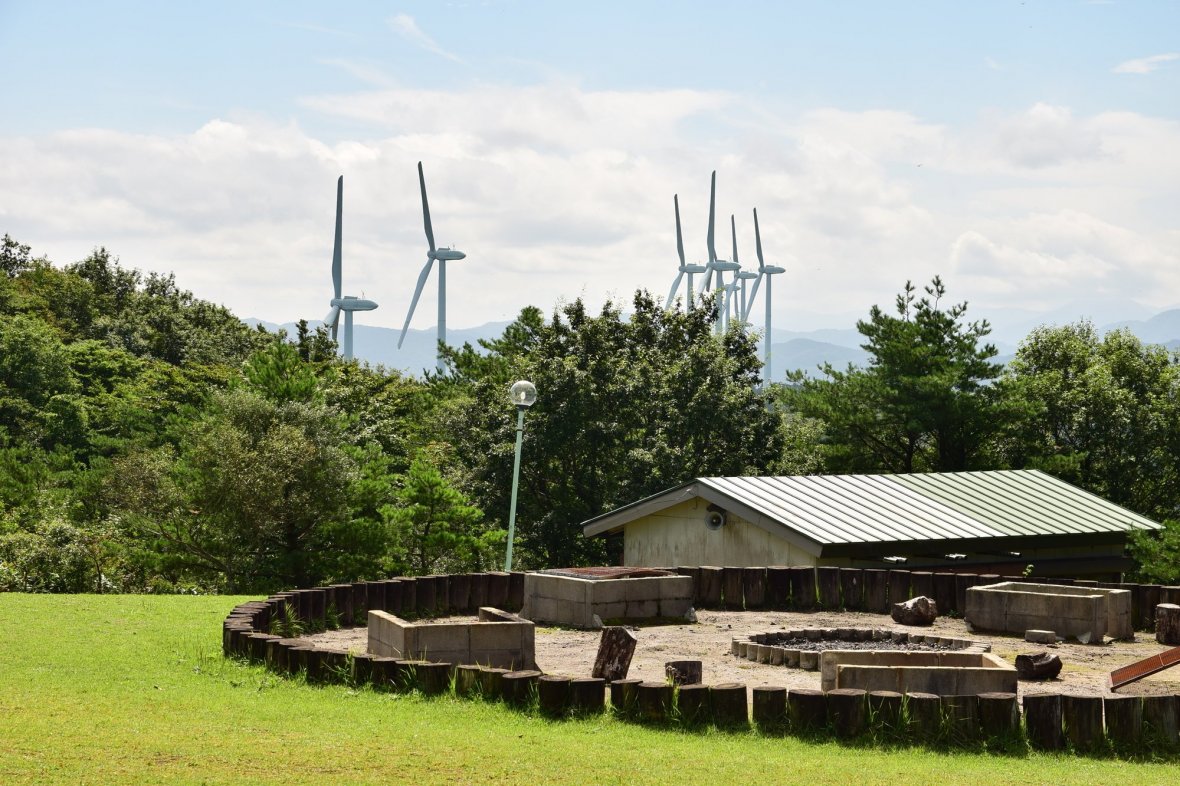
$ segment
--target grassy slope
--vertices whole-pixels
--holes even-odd
[[[1034,755],[1024,758],[934,754],[920,750],[882,751],[717,733],[701,735],[641,728],[608,719],[554,724],[481,703],[452,700],[428,701],[336,687],[315,688],[278,681],[261,669],[224,662],[220,656],[220,621],[238,599],[128,596],[0,596],[0,783],[416,783],[732,783],[766,779],[807,784],[934,783],[1175,783],[1176,765],[1141,765]]]

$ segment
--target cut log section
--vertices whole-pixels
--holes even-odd
[[[671,661],[665,663],[665,672],[667,677],[673,684],[679,686],[703,683],[703,666],[701,660],[684,660],[682,661]]]
[[[623,626],[609,626],[603,628],[597,654],[591,676],[612,682],[626,678],[638,641],[633,633]]]

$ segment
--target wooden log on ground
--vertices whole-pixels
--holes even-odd
[[[469,600],[472,609],[478,610],[481,607],[488,605],[488,578],[486,573],[473,573],[468,575],[469,595]]]
[[[859,736],[864,732],[866,725],[867,695],[865,690],[844,688],[827,691],[827,711],[837,737],[844,739],[851,739]]]
[[[1145,735],[1154,743],[1170,751],[1175,751],[1180,745],[1180,719],[1178,715],[1180,711],[1180,696],[1174,695],[1143,696],[1143,723]]]
[[[790,689],[787,696],[789,722],[793,728],[802,732],[814,733],[826,727],[828,719],[826,697],[822,691],[813,689]]]
[[[840,568],[825,566],[815,568],[819,608],[826,610],[835,610],[840,608],[841,601],[840,596]]]
[[[563,717],[569,709],[570,697],[570,686],[571,678],[567,676],[547,674],[542,674],[537,680],[538,709],[542,714],[552,718]]]
[[[524,592],[524,573],[520,571],[513,571],[509,573],[506,605],[503,610],[517,613],[523,608]]]
[[[488,592],[487,605],[507,611],[509,596],[510,574],[503,572],[488,572]]]
[[[869,716],[874,727],[880,729],[889,734],[900,731],[903,697],[901,693],[893,691],[870,691],[867,697]]]
[[[928,740],[936,738],[941,729],[941,697],[935,694],[920,692],[906,693],[905,699],[906,713],[908,719],[909,731],[913,738],[921,740]]]
[[[481,666],[464,664],[462,665],[457,665],[455,671],[455,692],[457,696],[465,697],[469,697],[477,694],[480,690],[479,681],[479,677],[481,670]]]
[[[1017,694],[1005,692],[988,692],[977,695],[980,733],[986,739],[1012,737],[1020,730],[1020,718]]]
[[[722,608],[722,601],[724,568],[715,566],[700,566],[700,597],[697,603],[698,608],[715,610]]]
[[[943,571],[933,573],[933,590],[935,594],[931,596],[936,601],[940,614],[946,615],[956,611],[955,582],[955,574]]]
[[[676,693],[677,713],[681,723],[687,726],[696,726],[707,722],[711,716],[710,701],[711,690],[708,685],[700,684],[681,686]]]
[[[636,717],[638,710],[638,686],[643,680],[631,678],[609,681],[611,706],[616,713],[624,717],[631,718]]]
[[[668,679],[671,683],[678,686],[703,683],[703,665],[701,660],[681,660],[665,662],[665,672]]]
[[[1023,705],[1026,731],[1030,745],[1038,750],[1060,750],[1064,748],[1065,740],[1063,729],[1063,697],[1059,694],[1024,694]]]
[[[537,690],[536,685],[541,672],[534,670],[519,670],[504,673],[501,678],[502,697],[506,704],[519,708],[528,707],[532,702]]]
[[[1180,605],[1169,603],[1158,603],[1155,610],[1155,634],[1157,643],[1175,646],[1180,644]]]
[[[743,610],[743,589],[742,585],[743,567],[725,566],[723,570],[722,578],[723,586],[722,591],[723,595],[722,600],[723,608],[730,610]]]
[[[864,610],[871,613],[884,614],[889,613],[888,592],[888,572],[881,569],[865,569],[863,573],[864,581]]]
[[[470,604],[470,574],[457,574],[451,576],[448,585],[448,610],[454,614],[464,614],[472,612]]]
[[[1142,734],[1143,704],[1141,697],[1128,695],[1110,695],[1103,697],[1106,734],[1116,751],[1133,749],[1139,746]]]
[[[863,570],[858,568],[840,568],[841,607],[848,610],[859,611],[864,609],[863,594]]]
[[[815,568],[811,566],[796,566],[790,568],[791,598],[791,608],[800,611],[806,611],[813,610],[817,603],[817,586]]]
[[[910,571],[910,598],[922,596],[934,598],[934,577],[932,573],[925,571]],[[910,599],[908,598],[892,599],[891,603],[900,602]],[[944,611],[940,607],[940,612]]]
[[[1065,695],[1062,704],[1062,717],[1067,739],[1074,750],[1081,751],[1095,751],[1102,747],[1104,740],[1104,733],[1102,713],[1102,698],[1098,696],[1087,696]]]
[[[478,676],[478,684],[480,693],[485,700],[499,700],[503,695],[502,679],[504,674],[508,673],[508,669],[484,666],[480,670]]]
[[[742,728],[749,725],[749,715],[746,684],[742,683],[723,683],[711,686],[710,695],[710,701],[714,723],[719,727],[730,728]]]
[[[760,609],[766,606],[766,593],[767,571],[765,567],[745,567],[742,571],[742,589],[744,600],[744,609]]]
[[[787,691],[786,687],[770,686],[755,686],[752,690],[752,708],[753,720],[756,725],[765,730],[772,730],[779,729],[785,726],[787,719]]]
[[[777,610],[786,610],[790,603],[790,591],[789,568],[784,566],[771,566],[766,569],[767,574],[766,583],[766,593],[765,604],[767,608]]]
[[[669,713],[673,705],[673,686],[665,682],[641,681],[637,687],[638,714],[641,720],[651,723],[665,723],[668,719]]]
[[[570,710],[576,714],[583,715],[597,714],[603,712],[605,704],[606,680],[599,678],[577,678],[570,681]]]
[[[1059,655],[1044,652],[1024,654],[1016,655],[1015,666],[1020,678],[1026,680],[1047,680],[1056,677],[1061,670],[1062,664]]]
[[[608,626],[603,628],[597,653],[591,676],[597,678],[603,678],[610,683],[626,677],[638,641],[631,631],[621,626]]]

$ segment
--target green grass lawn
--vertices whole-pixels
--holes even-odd
[[[1174,764],[1144,764],[1038,755],[1011,757],[934,753],[919,748],[887,751],[741,734],[697,734],[644,728],[606,718],[555,723],[479,702],[448,699],[430,700],[336,687],[310,687],[273,678],[263,669],[225,661],[220,656],[220,623],[239,597],[43,596],[0,594],[0,784],[49,783],[349,783],[410,784],[449,783],[607,784],[612,783],[763,783],[850,784],[1176,783],[1180,769]]]

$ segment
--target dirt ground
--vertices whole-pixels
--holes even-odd
[[[705,683],[742,682],[748,686],[771,685],[793,688],[820,688],[819,672],[751,662],[731,655],[731,640],[735,637],[790,628],[879,628],[934,633],[989,643],[993,653],[1013,664],[1017,654],[1047,651],[1060,655],[1064,667],[1057,680],[1019,683],[1019,694],[1053,692],[1080,695],[1109,695],[1109,672],[1169,648],[1156,642],[1152,634],[1137,633],[1134,641],[1109,641],[1102,644],[1082,645],[1072,641],[1049,645],[1029,644],[1019,637],[973,633],[962,619],[939,618],[930,629],[897,626],[888,616],[849,612],[820,612],[812,613],[699,611],[697,624],[637,626],[632,628],[639,642],[627,677],[664,680],[664,662],[675,660],[702,660]],[[537,626],[535,658],[539,669],[548,673],[590,676],[597,649],[600,632]],[[1118,693],[1128,695],[1180,694],[1180,665],[1118,689]],[[308,636],[319,647],[363,653],[366,646],[366,629],[354,628]]]

